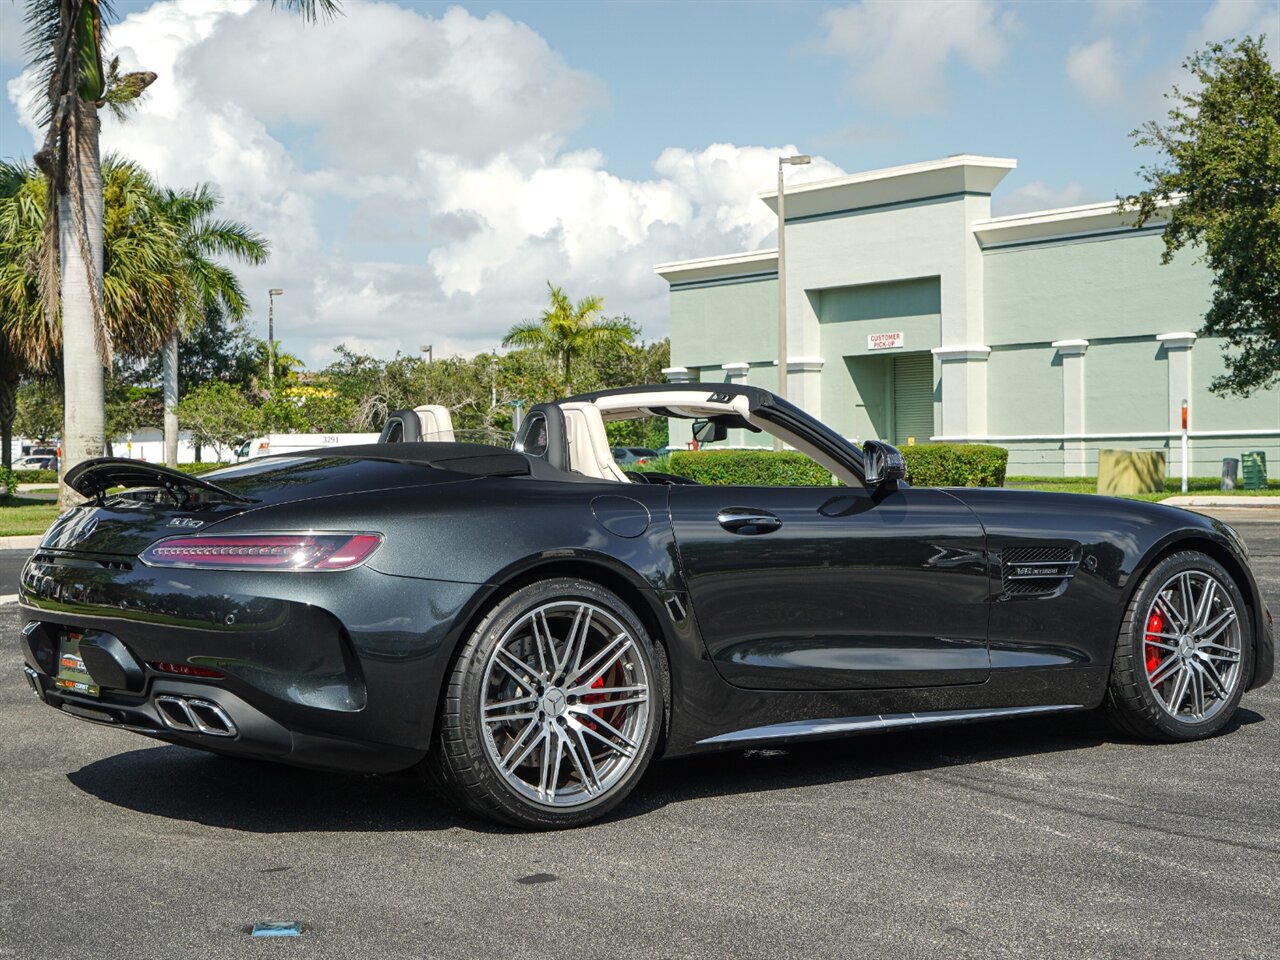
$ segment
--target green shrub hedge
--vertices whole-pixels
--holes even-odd
[[[698,451],[673,451],[670,456],[670,472],[708,485],[803,486],[831,485],[832,474],[803,454],[791,451],[747,450],[702,450]]]
[[[200,462],[198,463],[185,463],[178,466],[178,470],[194,475],[198,475],[210,472],[231,465],[229,462]]]
[[[744,450],[672,451],[669,460],[669,472],[706,484],[717,485],[800,486],[822,486],[831,484],[833,475],[805,455],[796,451]],[[909,482],[917,486],[1003,486],[1009,452],[1001,447],[967,444],[927,444],[902,448],[907,465]]]
[[[944,444],[940,443],[903,447],[902,452],[906,462],[909,482],[914,486],[1003,487],[1008,461],[1008,450],[996,446],[973,444]]]
[[[3,494],[0,494],[0,498],[6,499],[10,499],[16,496],[18,492],[17,487],[18,481],[15,472],[8,468],[0,465],[0,486],[3,490]]]

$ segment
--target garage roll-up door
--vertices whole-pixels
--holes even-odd
[[[934,390],[933,358],[930,353],[903,354],[894,358],[893,380],[894,386],[894,444],[900,446],[906,445],[909,438],[914,437],[917,444],[927,442],[934,432],[933,406]]]

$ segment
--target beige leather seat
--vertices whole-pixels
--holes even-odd
[[[442,405],[422,405],[413,409],[420,421],[421,431],[421,440],[425,442],[453,442],[455,439],[453,427],[449,410]]]
[[[593,403],[560,403],[560,409],[565,417],[569,470],[596,479],[621,482],[630,482],[614,459],[600,411]]]

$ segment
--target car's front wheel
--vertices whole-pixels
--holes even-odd
[[[663,717],[661,655],[634,614],[614,593],[588,581],[560,577],[522,587],[498,603],[469,636],[449,678],[443,699],[437,744],[429,761],[436,781],[470,811],[511,825],[547,829],[584,825],[617,805],[633,788],[653,755]]]
[[[1185,551],[1166,557],[1147,574],[1132,600],[1118,636],[1111,678],[1103,710],[1121,731],[1144,738],[1177,741],[1201,739],[1217,733],[1228,723],[1240,700],[1252,669],[1252,648],[1247,608],[1237,583],[1218,562],[1201,552]]]

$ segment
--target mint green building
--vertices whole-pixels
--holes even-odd
[[[1162,266],[1162,223],[1134,229],[1111,202],[995,218],[990,215],[991,195],[1016,162],[1008,159],[961,156],[787,187],[788,397],[853,440],[883,438],[900,445],[937,441],[994,443],[1009,448],[1012,475],[1089,475],[1096,472],[1098,449],[1165,449],[1170,475],[1181,475],[1181,403],[1188,400],[1192,476],[1218,475],[1222,458],[1263,449],[1274,474],[1280,469],[1280,390],[1262,391],[1246,399],[1222,399],[1208,392],[1208,383],[1223,370],[1221,341],[1197,336],[1210,295],[1210,272],[1189,252]],[[777,388],[777,251],[765,250],[663,264],[654,268],[670,285],[672,380],[723,381]],[[776,211],[776,191],[760,195]],[[731,440],[753,446],[751,434]]]

